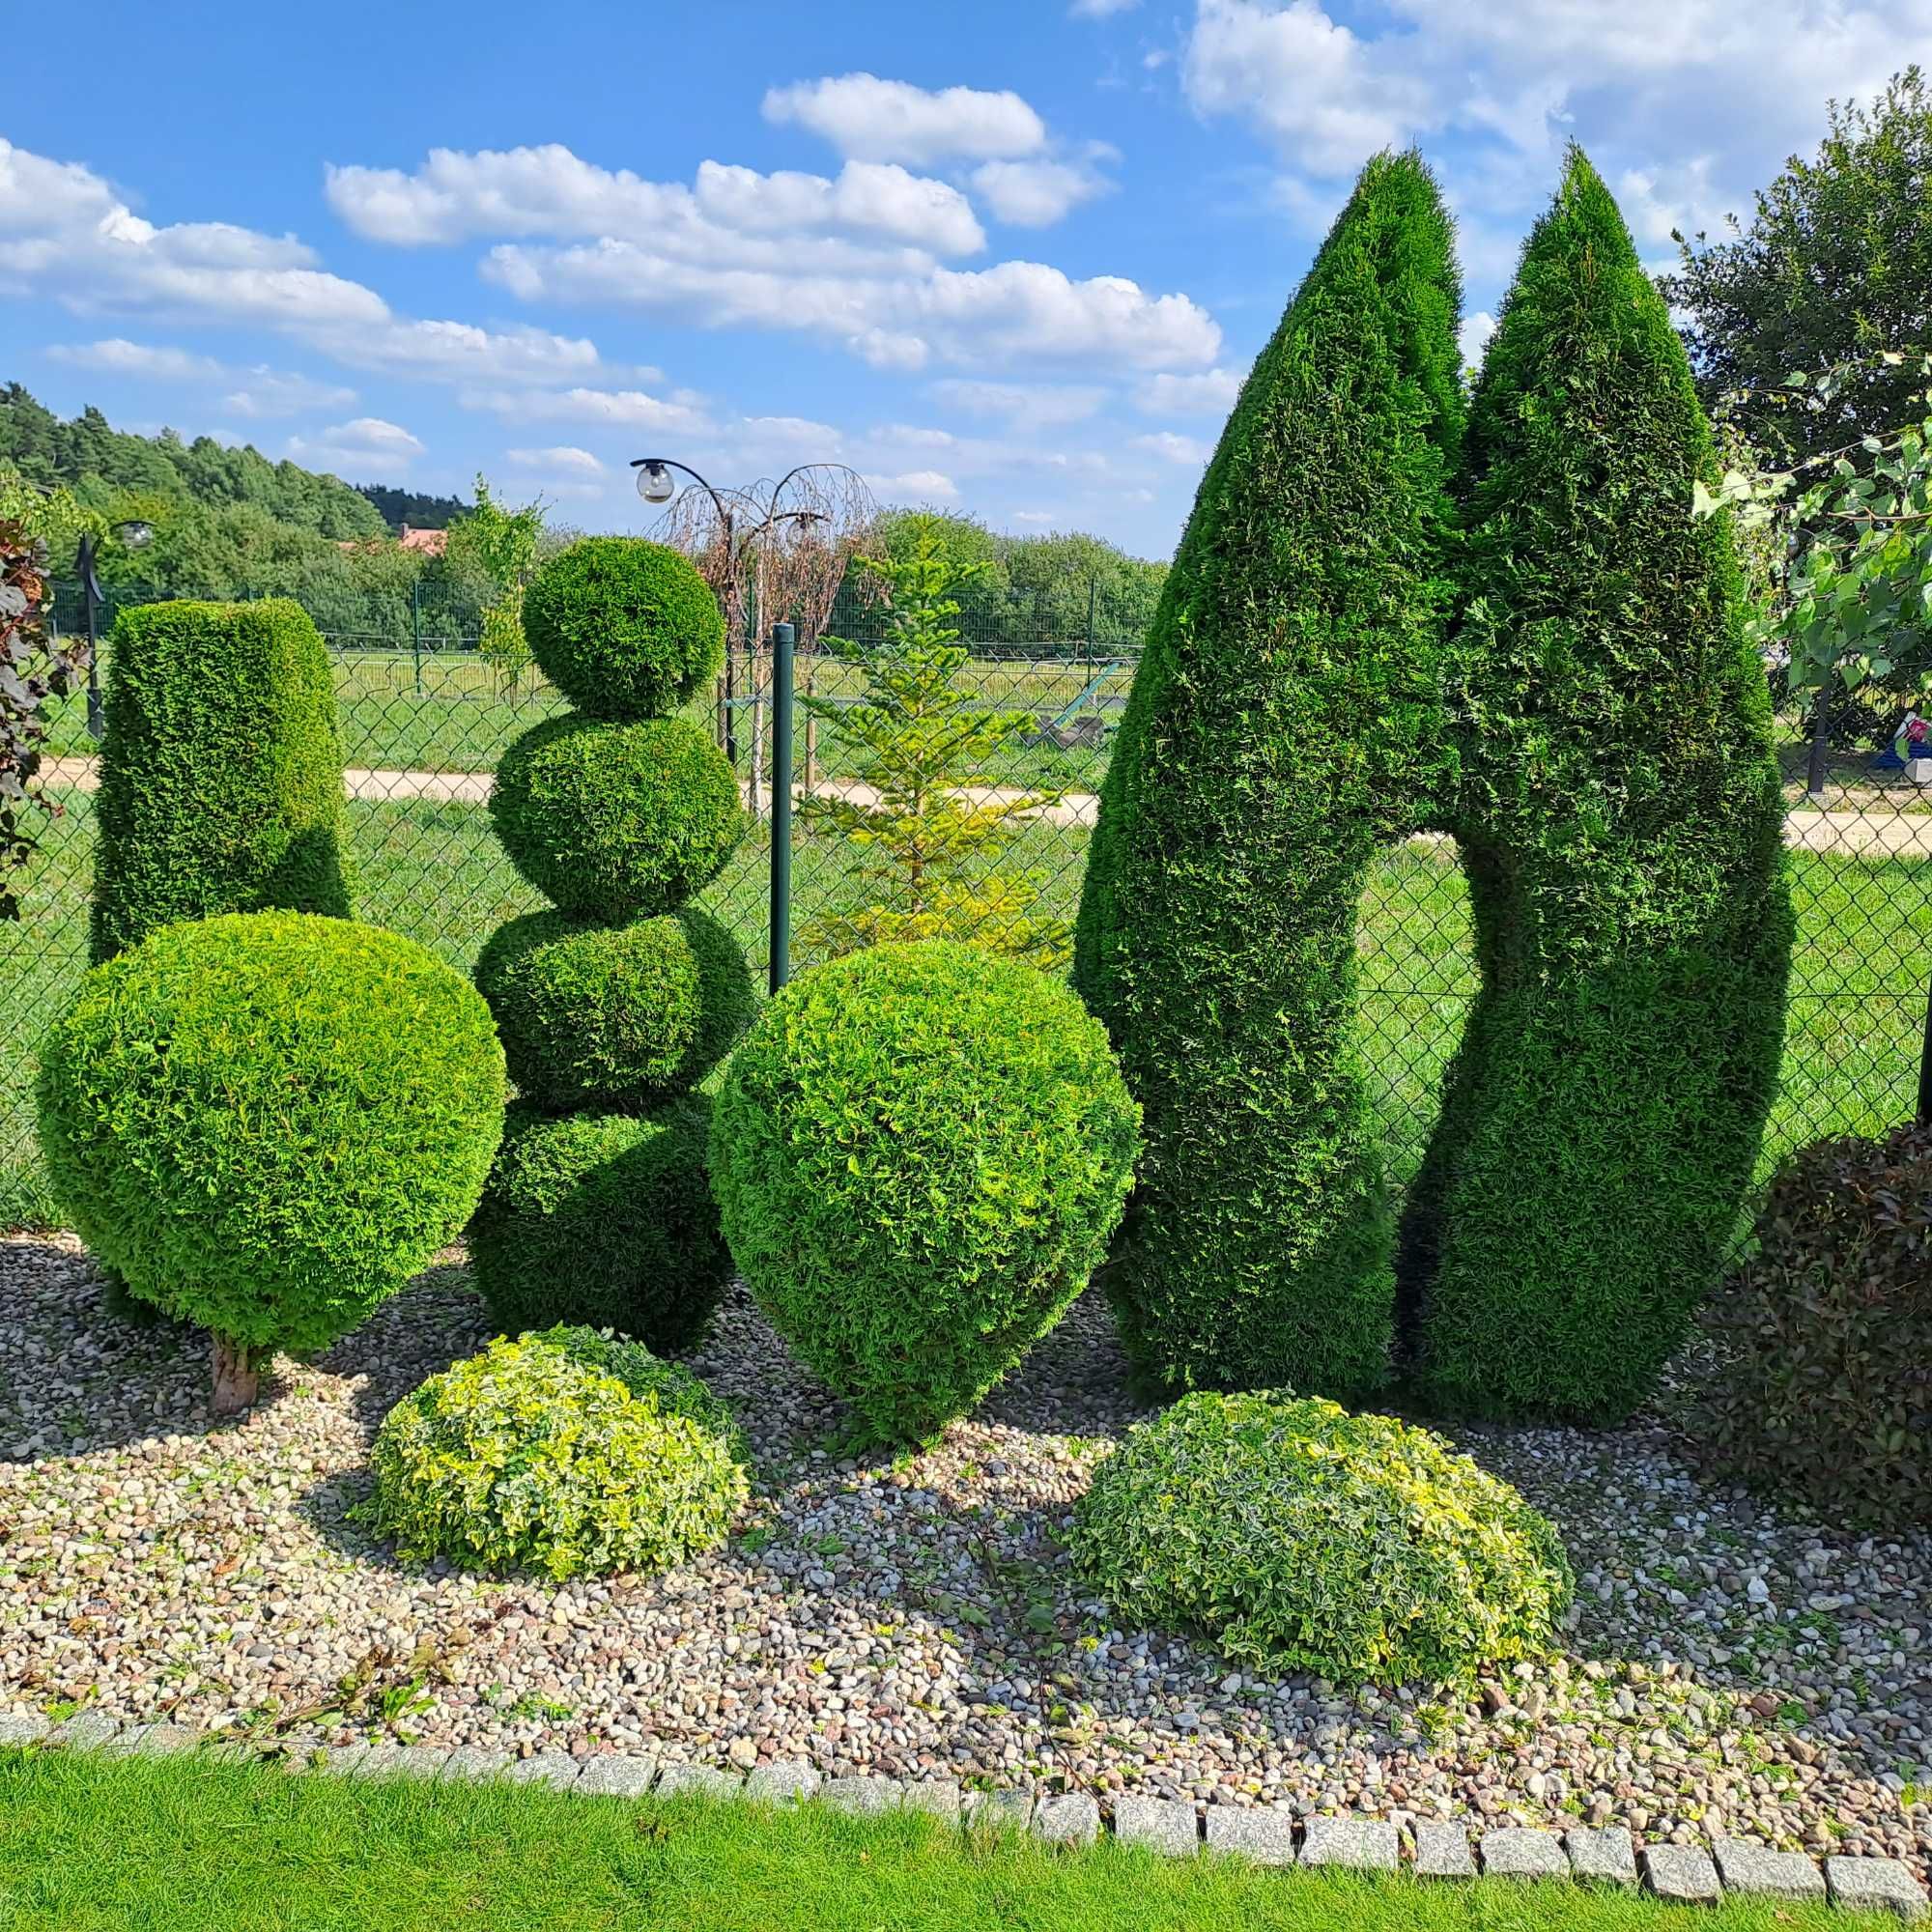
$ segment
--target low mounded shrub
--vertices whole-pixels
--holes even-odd
[[[542,723],[510,744],[500,760],[490,804],[496,827],[510,859],[526,880],[563,911],[579,919],[615,924],[673,911],[716,876],[743,836],[747,820],[729,762],[698,727],[680,718],[623,724],[568,715]]]
[[[553,910],[511,921],[494,932],[477,960],[474,979],[496,1017],[513,1080],[523,1099],[554,1112],[582,1107],[637,1111],[692,1087],[721,1060],[753,1016],[756,1000],[742,949],[729,931],[708,914],[690,909],[623,926],[583,925]]]
[[[358,1517],[410,1560],[446,1559],[465,1570],[535,1570],[554,1579],[619,1570],[652,1572],[671,1568],[721,1545],[748,1493],[742,1439],[724,1406],[689,1371],[659,1360],[641,1347],[579,1327],[558,1326],[545,1333],[495,1341],[483,1351],[430,1378],[388,1412],[372,1447],[375,1489]]]
[[[582,539],[543,563],[525,593],[522,623],[532,655],[551,682],[583,713],[603,719],[631,720],[668,715],[716,675],[724,660],[724,621],[715,596],[692,563],[675,550],[642,539],[606,536]]]
[[[696,1094],[671,1104],[653,1120],[616,1114],[547,1118],[522,1104],[512,1107],[503,1144],[469,1233],[473,1279],[494,1322],[510,1334],[566,1320],[614,1329],[668,1353],[687,1347],[704,1333],[732,1273],[705,1164],[711,1102]]]
[[[1125,1621],[1198,1630],[1235,1662],[1272,1671],[1307,1670],[1341,1682],[1443,1680],[1476,1664],[1517,1661],[1547,1649],[1574,1581],[1555,1530],[1512,1489],[1429,1433],[1378,1414],[1350,1414],[1328,1401],[1264,1393],[1190,1395],[1131,1434],[1100,1465],[1076,1510],[1073,1548],[1081,1565]]]
[[[972,1406],[1064,1313],[1104,1253],[1130,1180],[1140,1123],[1101,1029],[1065,985],[1030,967],[963,944],[932,941],[863,951],[806,973],[770,1002],[728,1064],[712,1132],[712,1170],[726,1236],[743,1276],[778,1330],[880,1438],[922,1439]]]
[[[503,1125],[504,1063],[488,1009],[471,984],[417,943],[378,927],[299,913],[254,913],[168,926],[91,973],[43,1048],[38,1092],[41,1141],[52,1182],[88,1245],[142,1299],[247,1347],[316,1350],[355,1325],[460,1233],[478,1198]]]
[[[220,914],[279,907],[347,918],[351,911],[343,760],[330,668],[323,639],[302,608],[287,599],[242,604],[166,602],[124,610],[116,621],[108,662],[91,935],[92,959],[107,959],[160,925]]]
[[[1757,1250],[1728,1278],[1705,1315],[1717,1352],[1712,1377],[1689,1401],[1690,1424],[1725,1472],[1809,1501],[1823,1514],[1868,1528],[1892,1529],[1932,1523],[1932,1129],[1907,1124],[1880,1140],[1847,1137],[1822,1141],[1790,1157],[1773,1183],[1757,1228]]]

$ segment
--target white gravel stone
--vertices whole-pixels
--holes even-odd
[[[1644,1873],[1652,1891],[1661,1899],[1689,1903],[1718,1903],[1722,1895],[1718,1871],[1710,1855],[1700,1847],[1664,1843],[1646,1847],[1643,1857]]]
[[[1242,1856],[1255,1862],[1281,1865],[1293,1864],[1296,1854],[1293,1815],[1286,1811],[1253,1810],[1214,1804],[1206,1811],[1205,1843],[1210,1851]]]
[[[1522,1879],[1569,1878],[1571,1868],[1562,1845],[1555,1833],[1538,1828],[1497,1828],[1484,1833],[1481,1841],[1481,1861],[1484,1874]]]
[[[1563,1842],[1575,1877],[1579,1881],[1634,1888],[1639,1881],[1632,1833],[1622,1827],[1570,1827],[1564,1833]]]
[[[1456,1880],[1475,1877],[1477,1869],[1468,1833],[1462,1824],[1439,1820],[1418,1820],[1414,1826],[1415,1849],[1414,1869],[1418,1877]]]
[[[760,1765],[750,1772],[745,1781],[744,1795],[752,1801],[775,1804],[802,1802],[813,1795],[822,1782],[820,1773],[807,1761],[787,1760]]]
[[[1817,1863],[1799,1853],[1775,1850],[1737,1838],[1719,1837],[1713,1842],[1713,1854],[1722,1885],[1727,1892],[1800,1901],[1823,1901],[1827,1896],[1827,1884]]]
[[[1358,1817],[1313,1817],[1307,1821],[1299,1861],[1306,1866],[1334,1866],[1372,1871],[1394,1871],[1399,1864],[1399,1833],[1394,1823]]]
[[[1041,1800],[1033,1815],[1031,1830],[1035,1835],[1049,1842],[1073,1847],[1084,1847],[1094,1843],[1098,1834],[1100,1820],[1098,1805],[1090,1793],[1068,1792]]]
[[[1123,1795],[1112,1801],[1114,1834],[1122,1843],[1137,1845],[1166,1856],[1194,1856],[1200,1847],[1199,1819],[1193,1803]]]
[[[1829,1855],[1825,1861],[1826,1877],[1831,1899],[1845,1909],[1865,1912],[1889,1912],[1909,1921],[1922,1918],[1927,1912],[1927,1890],[1900,1861],[1887,1859]]]
[[[635,1800],[652,1789],[657,1771],[655,1758],[613,1754],[598,1754],[582,1760],[573,1788],[579,1793]]]

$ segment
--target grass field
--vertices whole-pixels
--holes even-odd
[[[496,1932],[1865,1932],[1871,1921],[1808,1907],[1727,1904],[1716,1910],[1662,1906],[1642,1897],[1496,1880],[1449,1885],[1259,1869],[1229,1859],[1165,1860],[1108,1841],[1086,1853],[1058,1853],[1028,1839],[964,1835],[915,1814],[863,1821],[814,1806],[781,1812],[683,1800],[658,1804],[486,1785],[336,1780],[264,1767],[0,1750],[0,1925],[8,1932],[421,1932],[467,1924]]]
[[[1792,855],[1800,928],[1782,1093],[1767,1143],[1767,1158],[1828,1131],[1875,1130],[1908,1115],[1914,1103],[1932,930],[1927,867],[1906,859],[1865,862],[1804,852]],[[1435,1112],[1437,1083],[1472,987],[1466,897],[1460,870],[1445,854],[1406,849],[1390,853],[1375,872],[1360,923],[1363,1053],[1399,1182],[1412,1173]],[[353,801],[361,916],[419,938],[465,971],[495,925],[542,903],[503,858],[484,807],[462,803]],[[92,842],[91,799],[71,791],[68,815],[50,829],[43,856],[27,874],[24,920],[0,934],[0,1223],[47,1214],[32,1150],[31,1050],[84,971]],[[762,980],[767,954],[768,848],[761,832],[751,837],[702,900],[740,934]],[[1048,905],[1069,918],[1076,908],[1087,835],[1077,827],[1031,826],[1013,861],[1046,876]],[[848,893],[853,848],[834,840],[801,837],[794,848],[794,929]]]

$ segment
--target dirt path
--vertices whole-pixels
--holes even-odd
[[[1932,813],[1887,810],[1797,810],[1787,814],[1784,830],[1786,846],[1851,857],[1932,859]],[[366,801],[427,800],[444,802],[484,803],[492,791],[492,774],[350,768],[344,773],[347,795]],[[92,757],[67,756],[44,759],[41,772],[47,784],[91,792],[97,783],[97,761]],[[1056,825],[1092,827],[1097,822],[1098,796],[1088,792],[1071,792],[1037,815]],[[856,781],[827,781],[813,788],[817,796],[836,796],[862,807],[877,804],[877,789]],[[1024,795],[1020,787],[967,787],[961,795],[975,803],[1005,802]],[[1443,835],[1423,835],[1411,843],[1445,844]]]

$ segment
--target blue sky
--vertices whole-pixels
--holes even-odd
[[[1667,261],[1670,225],[1713,226],[1823,130],[1826,98],[1867,95],[1910,60],[1932,62],[1932,0],[973,0],[593,4],[242,8],[223,0],[115,4],[37,15],[34,85],[11,87],[0,133],[0,368],[65,413],[93,401],[118,425],[237,438],[355,480],[466,492],[478,469],[513,499],[544,494],[563,519],[593,528],[644,528],[627,461],[665,453],[733,484],[823,457],[852,463],[883,498],[967,509],[1003,528],[1092,528],[1148,555],[1170,552],[1241,371],[1270,328],[1364,157],[1414,140],[1438,169],[1461,222],[1470,346],[1478,345],[1567,139],[1580,138],[1617,192],[1646,255]]]

